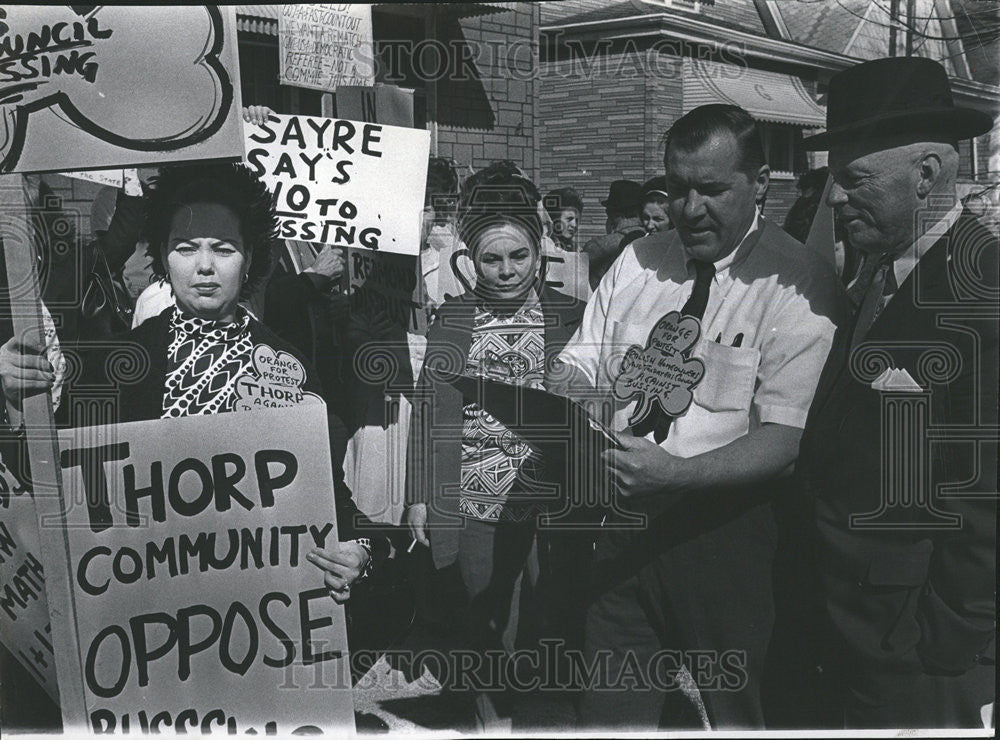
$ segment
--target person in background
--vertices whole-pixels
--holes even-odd
[[[610,187],[608,198],[601,201],[606,211],[606,235],[589,240],[582,250],[588,253],[590,260],[589,266],[591,288],[595,290],[606,272],[628,244],[645,234],[639,219],[642,199],[642,186],[637,182],[625,179],[613,181]]]
[[[524,573],[529,584],[537,581],[536,519],[546,506],[538,497],[551,495],[551,485],[545,482],[537,450],[433,372],[440,364],[457,365],[470,375],[539,388],[548,385],[551,362],[580,322],[584,304],[538,284],[542,230],[537,210],[537,189],[509,162],[497,162],[476,173],[472,184],[464,187],[460,234],[469,249],[476,277],[470,291],[444,301],[428,334],[426,359],[417,386],[409,440],[404,519],[416,541],[430,547],[436,580],[459,579],[465,603],[448,609],[465,648],[512,651],[520,623],[517,584]],[[510,725],[512,699],[500,675],[484,675],[488,688],[475,694],[475,715],[481,727],[495,731]]]
[[[839,330],[819,383],[802,440],[796,475],[812,506],[811,534],[816,546],[817,626],[811,644],[821,644],[820,664],[834,691],[822,704],[835,707],[837,725],[850,729],[895,728],[991,729],[996,691],[998,314],[998,238],[956,196],[960,140],[988,132],[994,124],[988,113],[954,105],[946,68],[931,59],[901,56],[864,62],[835,75],[829,85],[827,132],[803,141],[807,149],[828,150],[833,182],[826,201],[839,215],[852,244],[867,256],[855,319]]]
[[[816,213],[821,201],[828,174],[828,168],[823,167],[816,169],[810,170],[799,177],[797,183],[798,197],[786,215],[783,227],[788,234],[802,243],[806,242]]]
[[[666,190],[666,178],[662,176],[656,176],[643,184],[642,209],[640,213],[640,222],[647,234],[667,230],[672,228],[667,211],[669,202]]]
[[[577,251],[575,240],[583,210],[582,198],[575,189],[568,187],[552,190],[546,195],[543,202],[553,224],[552,238],[557,248],[564,251],[573,252]]]
[[[421,269],[426,297],[426,307],[430,315],[450,296],[457,296],[462,292],[459,280],[454,274],[451,261],[454,254],[465,249],[457,228],[457,211],[459,186],[456,168],[450,160],[442,157],[431,157],[428,162],[420,260]]]

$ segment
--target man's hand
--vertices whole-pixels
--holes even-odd
[[[342,275],[346,265],[342,248],[326,244],[318,254],[314,262],[302,272],[315,274],[331,280],[336,280]]]
[[[404,517],[413,538],[422,545],[429,547],[429,540],[426,532],[427,516],[427,505],[423,503],[418,503],[407,507]]]
[[[637,499],[664,493],[682,488],[685,460],[668,453],[659,446],[645,439],[622,434],[619,438],[625,450],[607,450],[602,455],[610,470],[621,495],[629,499]]]
[[[22,400],[27,397],[48,391],[54,383],[55,374],[51,364],[45,355],[45,345],[43,341],[33,341],[27,338],[20,340],[16,337],[12,337],[0,349],[0,379],[5,397],[14,408],[20,410]]]
[[[367,565],[369,558],[367,551],[359,543],[352,541],[335,543],[330,549],[314,548],[307,556],[308,561],[324,571],[324,582],[330,592],[331,597],[338,603],[345,603],[350,597],[350,585],[359,578]]]
[[[252,105],[242,109],[242,115],[245,122],[257,125],[263,125],[273,111],[267,106]]]

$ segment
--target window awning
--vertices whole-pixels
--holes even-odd
[[[236,5],[237,31],[277,36],[278,32],[278,19],[281,5]]]
[[[821,128],[826,124],[826,109],[814,101],[801,81],[794,76],[723,63],[686,58],[683,62],[683,109],[685,113],[701,105],[713,103],[735,104],[745,109],[757,120]]]

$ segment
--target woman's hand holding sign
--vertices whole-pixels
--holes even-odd
[[[336,602],[342,604],[350,598],[350,586],[363,574],[371,557],[362,545],[354,541],[338,542],[328,549],[315,548],[306,556],[309,561],[324,571],[324,582]]]
[[[14,408],[19,410],[23,398],[48,391],[54,383],[55,374],[51,364],[45,355],[46,351],[45,343],[39,338],[35,342],[26,337],[20,339],[12,337],[0,349],[0,379],[5,397]]]
[[[242,112],[242,117],[245,122],[260,126],[264,125],[273,111],[268,106],[254,105],[243,107]]]

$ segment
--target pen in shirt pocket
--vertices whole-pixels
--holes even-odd
[[[736,335],[731,346],[734,348],[738,348],[741,347],[744,336],[742,332]],[[716,343],[722,344],[722,335],[720,332],[715,340],[715,344]]]

